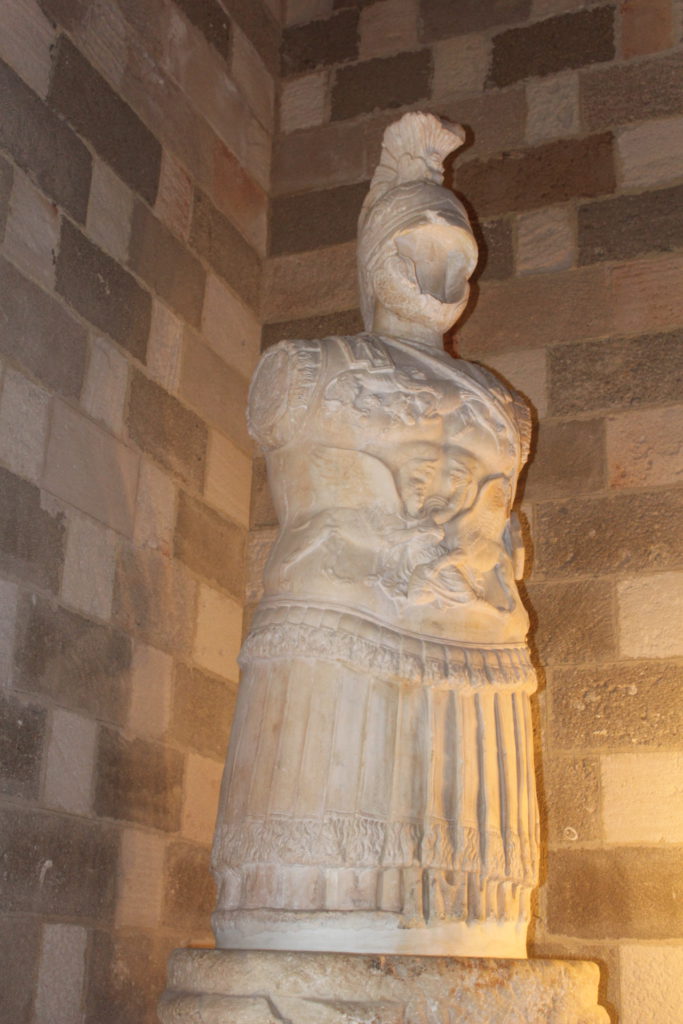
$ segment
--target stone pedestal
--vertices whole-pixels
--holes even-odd
[[[168,987],[158,1009],[162,1024],[372,1024],[491,1024],[608,1024],[608,1013],[597,1004],[598,968],[592,963],[549,960],[514,960],[261,951],[177,950],[169,962]]]

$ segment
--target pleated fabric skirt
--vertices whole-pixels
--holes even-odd
[[[215,922],[216,932],[235,934],[249,913],[263,922],[298,914],[313,915],[321,927],[347,914],[396,918],[398,928],[431,928],[454,922],[525,925],[538,872],[538,825],[529,698],[537,684],[526,646],[476,647],[408,635],[342,610],[266,602],[260,609],[241,655],[242,679],[223,785],[213,857],[219,893]]]

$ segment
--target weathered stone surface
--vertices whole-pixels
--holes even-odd
[[[223,766],[223,759],[218,760],[201,756],[193,753],[188,753],[185,764],[183,813],[182,818],[182,832],[185,837],[208,846],[214,833]]]
[[[650,939],[679,937],[683,932],[683,909],[680,902],[670,897],[683,883],[683,864],[679,849],[645,846],[604,849],[558,850],[549,852],[547,892],[548,906],[548,927],[551,932],[593,938]]]
[[[631,0],[624,6],[621,17],[621,50],[624,58],[640,56],[668,49],[674,44],[674,10],[668,0]]]
[[[185,843],[171,843],[167,851],[165,869],[166,884],[162,917],[163,923],[201,934],[205,934],[215,900],[215,885],[211,874],[209,853],[208,849]]]
[[[683,253],[677,252],[615,265],[610,272],[614,313],[614,334],[633,335],[680,328],[683,323]]]
[[[197,621],[193,649],[193,656],[196,663],[210,672],[236,684],[239,677],[237,658],[241,646],[242,634],[242,606],[231,598],[204,584],[200,584],[197,605]]]
[[[531,458],[523,492],[526,500],[542,500],[602,489],[605,481],[605,426],[603,420],[580,420],[565,423],[545,422],[538,431],[535,451]]]
[[[226,435],[244,452],[249,452],[251,447],[246,427],[244,412],[246,408],[248,385],[246,378],[228,366],[214,350],[192,338],[186,344],[179,387],[179,396],[201,416],[201,420],[216,428]],[[202,447],[202,465],[206,443],[203,439],[206,431],[205,423],[201,421]],[[187,413],[197,419],[194,413]]]
[[[225,680],[210,676],[206,673],[181,664],[176,668],[170,724],[170,736],[182,746],[209,757],[224,758],[236,699],[236,688]]]
[[[405,3],[405,0],[382,0],[382,2],[370,6],[362,11],[359,24],[360,44],[359,55],[362,60],[413,50],[417,44],[418,19],[416,1]]]
[[[518,273],[567,269],[575,262],[575,236],[574,219],[572,213],[565,207],[552,207],[519,215],[517,219],[517,243],[516,266]]]
[[[543,783],[539,787],[539,797],[547,818],[548,841],[551,845],[566,843],[593,841],[601,839],[600,800],[600,778],[598,758],[582,758],[560,757],[553,751],[544,760]]]
[[[208,278],[202,317],[202,333],[207,342],[229,367],[246,378],[250,377],[258,361],[260,346],[261,324],[250,308],[240,300],[224,281],[213,273]]]
[[[164,858],[168,840],[166,835],[144,828],[133,828],[127,827],[122,830],[118,872],[118,896],[116,910],[116,926],[123,927],[159,928],[164,880]]]
[[[261,266],[258,255],[244,239],[231,223],[211,202],[203,193],[196,193],[190,236],[190,241],[198,254],[207,260],[213,269],[254,309],[258,309]]]
[[[355,269],[356,246],[352,241],[343,244],[309,252],[297,253],[272,258],[265,264],[264,285],[264,315],[266,320],[271,321],[337,311],[354,307],[358,302]]]
[[[529,142],[536,143],[555,138],[578,134],[580,125],[578,75],[574,72],[569,72],[547,78],[533,79],[526,83],[527,113],[526,137]]]
[[[643,409],[608,417],[607,423],[607,458],[608,482],[611,487],[647,487],[678,483],[683,477],[683,406],[669,406],[663,408]]]
[[[328,73],[320,72],[311,74],[283,83],[280,100],[280,129],[285,133],[321,124],[325,119],[325,104]]]
[[[593,63],[609,61],[614,57],[614,11],[609,5],[561,15],[500,33],[494,37],[492,60],[488,84],[498,87],[535,75],[544,75],[570,68],[579,68]]]
[[[674,946],[666,944],[657,945],[631,944],[621,943],[620,948],[621,972],[621,995],[620,1018],[621,1024],[640,1024],[653,1012],[657,1014],[657,1019],[674,1021],[683,1017],[683,991],[680,984],[680,978],[683,972],[683,949],[678,945]]]
[[[362,329],[362,319],[358,309],[353,309],[327,314],[322,314],[295,320],[288,320],[264,325],[262,333],[262,351],[283,339],[298,338],[307,339],[332,335],[348,335],[358,333]]]
[[[47,390],[35,384],[21,373],[8,368],[4,376],[0,401],[0,459],[8,469],[33,483],[40,483],[44,458],[50,408],[50,395]]]
[[[154,1005],[164,984],[163,952],[156,947],[150,934],[137,929],[122,929],[112,932],[97,929],[91,932],[87,957],[88,963],[92,965],[86,983],[84,1024],[119,1024],[124,1021],[154,1021]]]
[[[574,197],[588,197],[613,192],[616,185],[612,137],[608,132],[579,139],[565,139],[552,142],[527,150],[507,153],[497,159],[483,160],[472,160],[459,166],[457,170],[457,184],[480,215],[485,217],[516,210],[531,209],[565,201]]]
[[[268,484],[265,460],[261,457],[254,458],[252,475],[251,529],[277,525],[277,516],[272,501]]]
[[[301,193],[296,195],[276,197],[271,206],[271,230],[270,253],[275,255],[313,249],[350,241],[355,238],[359,212],[368,189],[368,182],[361,182],[357,184],[341,186],[333,189]]]
[[[67,36],[61,35],[58,40],[53,73],[48,98],[49,103],[73,125],[125,182],[151,204],[155,200],[159,176],[161,157],[161,145],[139,118],[119,97],[73,45]]]
[[[491,46],[490,40],[483,34],[469,34],[462,36],[458,36],[436,43],[434,47],[434,78],[432,90],[432,96],[436,98],[461,93],[480,92],[483,88],[489,67]]]
[[[78,1019],[81,1011],[87,932],[84,927],[72,924],[46,924],[43,928],[41,958],[35,1005],[35,1024],[52,1024],[52,1022]]]
[[[3,329],[0,333],[0,353],[15,359],[41,381],[66,397],[77,397],[81,390],[85,369],[87,353],[86,330],[69,315],[61,305],[22,275],[9,263],[0,258],[0,291],[3,296]]]
[[[54,267],[59,235],[59,214],[56,206],[37,189],[24,174],[17,172],[14,176],[14,182],[5,229],[4,254],[21,270],[29,275],[40,285],[50,291],[54,285],[55,268]]]
[[[60,249],[56,267],[56,289],[80,314],[96,327],[110,335],[134,356],[144,362],[151,315],[151,296],[121,265],[94,245],[67,220],[62,220]]]
[[[677,664],[660,660],[620,662],[594,665],[590,668],[554,669],[549,689],[551,706],[550,727],[554,743],[562,749],[635,750],[642,748],[660,748],[675,747],[683,736],[683,668]]]
[[[683,161],[683,117],[675,117],[647,122],[641,125],[624,129],[620,134],[617,141],[617,148],[619,161],[619,182],[622,188],[640,188],[675,181],[680,175],[680,168]]]
[[[205,485],[205,497],[208,502],[220,511],[227,514],[231,519],[246,528],[249,524],[252,467],[251,460],[230,441],[217,431],[211,431]]]
[[[615,627],[612,610],[612,589],[608,582],[591,580],[565,583],[529,583],[527,589],[532,620],[532,639],[544,664],[572,664],[613,658],[616,653]]]
[[[683,68],[683,55],[677,51],[657,59],[627,63],[599,69],[588,69],[580,74],[580,95],[582,120],[587,130],[596,131],[612,126],[650,118],[662,117],[683,112],[683,92],[680,88],[681,75]]]
[[[54,591],[58,589],[64,554],[65,528],[63,515],[43,508],[40,489],[0,467],[0,564],[4,572],[40,587]]]
[[[281,54],[281,71],[284,76],[303,73],[324,65],[335,64],[356,59],[358,55],[358,12],[350,9],[340,12],[325,20],[313,20],[305,24],[291,26],[285,29],[283,34]]]
[[[45,106],[9,67],[0,62],[0,89],[4,97],[0,130],[0,144],[7,149],[19,166],[33,177],[41,189],[78,221],[82,223],[86,216],[91,175],[92,158],[86,147],[64,122]]]
[[[683,821],[679,812],[680,779],[683,773],[683,751],[643,752],[603,754],[600,758],[603,831],[605,844],[683,844]]]
[[[51,808],[79,815],[88,815],[91,811],[91,798],[94,773],[96,739],[98,726],[95,720],[56,707],[52,713],[43,792],[43,802]]]
[[[422,27],[421,37],[427,41],[479,31],[505,24],[513,24],[524,21],[528,18],[532,0],[491,0],[483,5],[477,0],[461,0],[457,3],[447,0],[420,0],[420,15]]]
[[[426,957],[375,957],[332,954],[177,950],[170,960],[168,987],[158,1010],[163,1023],[191,1021],[198,1012],[205,1024],[220,1024],[228,1020],[246,1024],[268,1024],[281,1016],[295,1024],[341,1024],[345,1021],[374,1021],[380,1024],[417,1024],[428,1013],[445,1020],[452,1011],[454,989],[458,994],[458,1013],[467,1021],[504,1019],[512,1024],[606,1024],[608,1013],[597,1005],[598,969],[594,964],[545,960],[512,961]],[[261,1002],[265,992],[272,1014]]]
[[[196,327],[200,323],[204,296],[205,272],[200,263],[148,209],[144,204],[138,201],[134,206],[130,244],[130,264],[137,274],[179,314]]]
[[[202,487],[208,432],[204,422],[167,392],[138,371],[134,371],[131,384],[128,413],[128,426],[132,439],[162,466],[197,488]]]
[[[94,811],[99,815],[120,820],[132,821],[168,831],[176,831],[180,826],[183,762],[182,756],[176,750],[138,738],[128,739],[113,730],[103,727],[100,731],[97,758],[97,768],[94,798]]]
[[[616,260],[629,259],[652,252],[664,252],[683,247],[683,226],[677,214],[683,203],[683,186],[678,185],[655,191],[626,195],[581,205],[578,210],[578,231],[579,263],[586,264],[601,260]]]
[[[229,62],[231,54],[231,23],[224,10],[216,0],[175,0],[185,15],[203,34],[225,60]]]
[[[626,340],[620,339],[562,346],[551,349],[548,354],[550,412],[557,415],[658,403],[664,404],[679,401],[683,385],[683,332],[675,332],[668,334],[656,334]]]
[[[512,351],[488,355],[483,362],[503,377],[513,388],[521,393],[530,403],[533,411],[540,421],[545,418],[547,410],[547,387],[546,354],[543,349],[518,349]]]
[[[38,793],[46,718],[46,710],[41,706],[20,701],[10,694],[0,693],[0,792],[29,799],[35,799]]]
[[[11,193],[14,173],[12,164],[3,158],[0,158],[0,241],[2,240],[8,211],[9,199]]]
[[[425,49],[393,57],[377,58],[348,67],[342,67],[336,73],[332,90],[331,117],[333,121],[349,118],[378,109],[385,110],[412,104],[428,96],[432,69],[432,59],[430,51]]]
[[[120,551],[115,581],[113,619],[123,628],[149,643],[171,653],[187,653],[191,647],[196,593],[196,584],[184,566],[154,550],[137,551],[132,548],[124,548]],[[154,594],[154,601],[150,600],[150,594]]]
[[[90,355],[87,374],[82,393],[82,403],[86,412],[95,419],[99,420],[115,434],[121,435],[124,419],[124,409],[127,393],[129,362],[116,347],[103,338],[95,337],[90,339]]]
[[[174,554],[193,571],[217,584],[239,599],[242,595],[244,583],[244,561],[245,531],[230,520],[220,515],[208,506],[180,491],[174,545]]]
[[[3,835],[4,869],[0,879],[0,892],[5,910],[11,913],[27,911],[36,914],[95,919],[105,921],[112,916],[115,897],[115,882],[118,841],[116,830],[102,823],[89,822],[75,817],[35,811],[24,811],[17,808],[4,808],[0,813],[0,826]]]
[[[123,722],[127,707],[131,650],[130,639],[118,630],[94,622],[42,599],[30,600],[27,596],[19,607],[15,662],[16,671],[15,686],[19,689],[48,696],[58,704],[76,711],[82,711],[96,718],[114,722]]]
[[[0,919],[0,954],[5,965],[3,983],[0,987],[0,1015],[6,1020],[18,1024],[31,1024],[32,1013],[41,947],[41,927],[38,919],[31,916],[7,915]]]
[[[277,74],[278,66],[278,52],[281,36],[280,26],[268,8],[259,0],[225,0],[224,5],[231,16],[249,39],[272,75]]]
[[[514,272],[514,258],[512,232],[512,226],[508,218],[499,218],[481,223],[473,228],[478,242],[480,255],[476,273],[478,279],[495,280],[507,278]]]
[[[683,551],[680,544],[680,517],[683,512],[683,493],[676,490],[614,495],[606,498],[582,499],[569,503],[544,503],[536,508],[536,568],[548,576],[595,575],[604,573],[672,569],[683,565]]]
[[[109,167],[103,160],[96,160],[94,164],[86,225],[87,235],[98,245],[120,262],[125,263],[127,259],[134,194]]]
[[[651,575],[642,575],[631,579],[618,581],[617,592],[620,644],[620,652],[627,657],[660,658],[683,656],[683,633],[680,625],[683,620],[683,571],[673,572],[661,572]],[[681,522],[672,524],[674,531]]]

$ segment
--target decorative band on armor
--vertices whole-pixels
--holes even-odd
[[[279,602],[260,606],[239,657],[242,668],[254,661],[287,659],[310,659],[341,663],[356,671],[369,672],[405,684],[450,689],[511,689],[527,693],[535,692],[537,682],[526,644],[499,646],[475,646],[413,636],[343,610]]]

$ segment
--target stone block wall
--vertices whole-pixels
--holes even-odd
[[[278,2],[231,0],[5,0],[0,21],[0,928],[0,1019],[19,1024],[141,1024],[154,1020],[168,953],[174,946],[209,942],[214,897],[208,863],[219,783],[236,690],[250,498],[251,454],[244,421],[247,385],[260,345],[259,295],[267,233],[267,207],[280,30]]]
[[[494,369],[531,399],[538,422],[533,457],[523,483],[521,507],[528,527],[529,563],[526,580],[541,686],[537,706],[540,793],[547,853],[531,943],[532,954],[593,958],[603,965],[603,999],[622,1024],[683,1018],[683,821],[680,795],[683,760],[683,238],[683,57],[680,4],[664,0],[585,2],[578,0],[289,0],[283,46],[279,131],[274,148],[270,250],[265,266],[264,343],[360,330],[354,267],[354,226],[386,125],[407,109],[428,109],[468,126],[468,143],[453,163],[453,183],[473,209],[482,256],[468,313],[453,342],[458,353]],[[276,525],[260,461],[255,461],[248,602],[258,599],[258,578]]]

